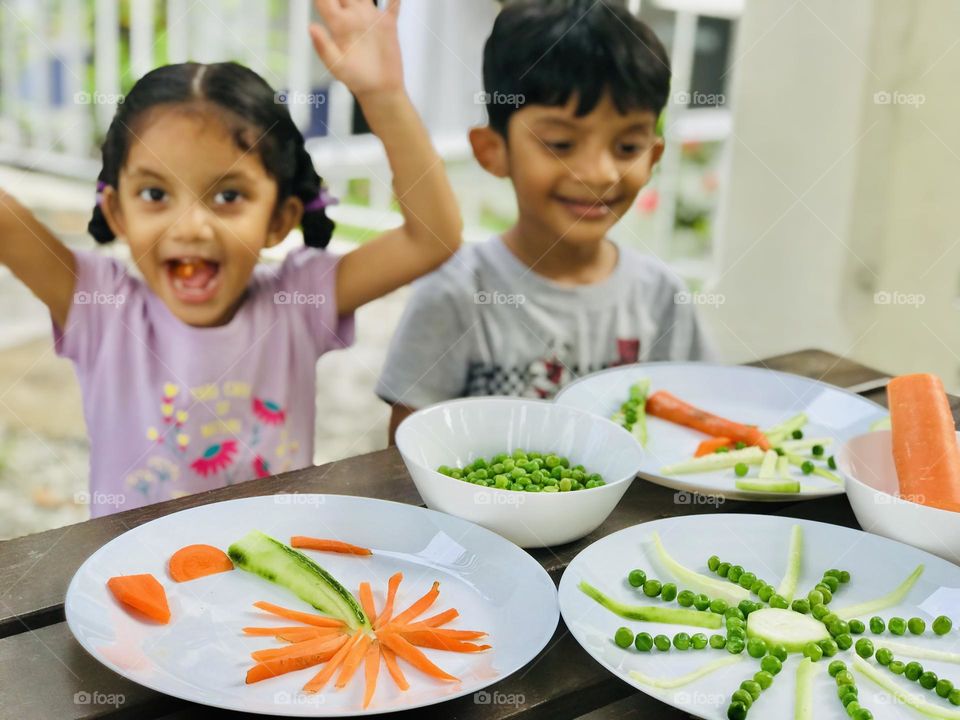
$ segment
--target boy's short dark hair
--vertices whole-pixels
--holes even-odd
[[[511,115],[525,104],[565,105],[573,95],[578,98],[577,116],[588,115],[608,92],[619,111],[649,110],[658,116],[667,102],[671,75],[669,58],[662,44],[649,27],[630,12],[621,0],[514,0],[507,2],[497,18],[484,50],[484,84],[490,126],[505,137]]]

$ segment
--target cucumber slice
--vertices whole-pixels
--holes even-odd
[[[318,610],[342,621],[351,629],[370,628],[370,623],[357,599],[328,572],[308,557],[256,529],[228,547],[228,555],[238,567],[287,588]]]
[[[660,475],[671,475],[706,472],[731,468],[738,463],[742,462],[748,465],[757,465],[761,463],[764,457],[764,451],[758,447],[750,447],[723,453],[713,453],[697,458],[665,466],[660,469]]]
[[[782,440],[790,438],[793,432],[802,428],[808,421],[808,416],[802,412],[763,432],[771,444],[775,444]]]
[[[833,438],[827,437],[820,437],[818,438],[806,438],[799,440],[791,440],[785,441],[780,444],[781,449],[789,453],[796,453],[811,450],[815,445],[819,445],[823,447],[827,447],[833,443]]]
[[[686,625],[711,629],[719,629],[722,625],[723,616],[707,611],[668,608],[652,606],[633,606],[624,604],[611,598],[582,579],[578,586],[582,592],[612,612],[627,619],[670,624]]]
[[[712,661],[685,675],[673,678],[656,678],[644,674],[636,670],[630,670],[629,676],[643,684],[662,689],[672,689],[684,686],[718,670],[728,666],[736,664],[742,661],[744,654],[734,655],[727,654],[725,657]]]
[[[736,488],[744,491],[784,493],[800,493],[800,484],[798,480],[794,479],[787,480],[781,479],[741,478],[737,478],[735,482]]]
[[[692,590],[705,593],[713,598],[721,598],[730,602],[738,603],[742,600],[749,599],[750,595],[749,591],[731,582],[724,580],[700,574],[681,564],[666,551],[658,532],[653,532],[652,539],[658,560],[667,571]]]
[[[767,450],[764,455],[759,472],[758,477],[761,480],[773,480],[777,479],[777,465],[779,456],[774,450]]]
[[[746,630],[748,639],[755,637],[765,640],[769,646],[780,644],[784,646],[788,652],[800,652],[807,643],[820,641],[830,637],[826,627],[811,616],[801,614],[791,610],[775,608],[764,608],[750,613],[747,617]]]
[[[886,595],[876,599],[834,611],[841,619],[848,619],[864,615],[871,615],[898,604],[904,599],[923,572],[925,566],[921,564],[896,588]]]
[[[854,655],[852,659],[854,668],[863,675],[892,695],[899,701],[929,717],[944,720],[960,720],[960,710],[951,709],[934,704],[903,689],[889,677],[886,675],[886,671],[882,670],[868,662],[858,656]]]
[[[776,592],[789,601],[793,599],[799,579],[801,568],[803,544],[803,533],[801,525],[793,525],[791,532],[791,537],[788,552],[787,571]]]
[[[794,720],[813,720],[813,682],[815,667],[813,662],[810,658],[806,657],[799,663],[796,675],[795,704],[794,711]]]

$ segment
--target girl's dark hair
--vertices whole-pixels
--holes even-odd
[[[268,174],[276,180],[278,188],[277,205],[292,195],[298,197],[305,207],[313,203],[313,209],[305,209],[301,225],[306,245],[325,248],[331,237],[334,226],[317,200],[322,182],[305,147],[303,136],[292,120],[288,110],[265,80],[252,70],[236,63],[226,62],[206,65],[190,62],[159,67],[144,75],[125,97],[111,123],[102,146],[102,167],[97,184],[116,187],[138,121],[147,110],[166,104],[173,105],[194,103],[211,104],[221,111],[222,119],[232,132],[234,140],[243,151],[253,150],[259,155]],[[98,202],[87,229],[99,243],[111,242],[114,238]]]
[[[499,14],[484,49],[483,75],[490,126],[506,138],[510,116],[526,104],[561,106],[577,96],[577,116],[588,115],[608,92],[618,111],[649,110],[658,116],[668,100],[671,73],[669,58],[662,44],[650,28],[630,12],[622,0],[514,0],[507,3]]]

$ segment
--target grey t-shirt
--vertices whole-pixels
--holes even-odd
[[[499,236],[482,243],[467,245],[437,271],[419,280],[394,336],[376,392],[384,401],[418,408],[444,400],[467,396],[509,395],[551,399],[559,389],[579,376],[612,366],[644,361],[712,359],[713,353],[696,316],[695,305],[685,302],[685,286],[662,262],[620,245],[618,262],[612,274],[600,283],[578,286],[562,286],[535,273],[512,254]]]

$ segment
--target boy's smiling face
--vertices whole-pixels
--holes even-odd
[[[117,188],[105,188],[102,210],[116,235],[126,239],[132,256],[149,287],[181,321],[194,326],[213,326],[229,322],[241,302],[261,249],[279,243],[300,219],[303,204],[291,197],[275,212],[278,185],[267,173],[255,148],[246,152],[236,144],[232,132],[209,110],[185,112],[180,106],[153,109],[132,138]]]
[[[572,97],[565,106],[526,105],[510,116],[506,140],[489,127],[475,129],[471,134],[475,154],[485,169],[500,177],[509,177],[514,185],[519,211],[518,229],[525,234],[536,234],[539,240],[580,245],[600,242],[631,207],[641,189],[650,179],[653,168],[663,153],[663,142],[655,133],[657,118],[651,110],[636,110],[621,113],[607,94],[591,112],[581,117],[576,116],[578,97]]]

